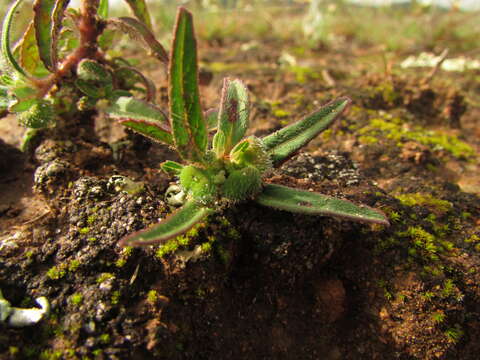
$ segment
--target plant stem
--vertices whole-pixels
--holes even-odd
[[[73,69],[77,66],[80,61],[87,58],[96,59],[102,58],[103,56],[98,49],[97,37],[103,32],[105,25],[100,21],[96,15],[99,4],[99,0],[82,0],[80,7],[80,17],[77,25],[80,33],[80,45],[74,52],[65,58],[56,71],[45,79],[34,81],[39,88],[38,97],[44,97],[51,90],[53,86],[59,83],[63,78],[68,76]]]

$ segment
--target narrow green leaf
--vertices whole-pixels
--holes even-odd
[[[225,77],[223,85],[220,108],[218,118],[218,131],[222,131],[225,136],[225,152],[228,153],[245,135],[248,125],[249,112],[248,105],[248,94],[246,86],[239,80],[231,80]]]
[[[40,57],[46,68],[51,71],[55,71],[57,64],[57,45],[65,10],[70,0],[36,0],[33,7],[34,11],[34,23],[36,36]]]
[[[206,122],[208,131],[211,131],[216,129],[218,124],[218,110],[213,108],[204,112],[204,118]]]
[[[81,79],[77,79],[75,82],[75,86],[84,94],[91,98],[96,99],[98,99],[102,97],[103,93],[100,88],[89,82],[85,80]]]
[[[183,8],[179,8],[177,16],[172,47],[171,59],[169,69],[169,86],[170,120],[173,132],[176,148],[182,158],[193,161],[202,161],[208,142],[208,135],[201,108],[198,81],[197,47],[194,32],[192,14]]]
[[[109,10],[109,0],[100,0],[99,6],[97,12],[100,17],[104,19],[108,18]]]
[[[26,31],[23,36],[15,47],[15,51],[18,51],[20,64],[25,71],[30,74],[36,77],[41,77],[45,76],[49,74],[48,70],[45,67],[40,59],[35,34],[35,30],[33,20],[29,25]]]
[[[268,184],[264,186],[263,190],[255,199],[256,202],[262,205],[297,213],[301,213],[315,215],[331,216],[343,218],[354,221],[383,224],[389,226],[389,222],[383,213],[364,205],[356,205],[349,201],[335,198],[317,193],[300,190],[278,185]]]
[[[202,220],[208,215],[214,211],[191,200],[185,203],[182,207],[157,224],[145,230],[140,231],[124,238],[120,242],[120,246],[142,246],[146,245],[159,244],[179,235],[187,231]]]
[[[13,4],[9,9],[6,14],[2,25],[1,40],[0,38],[2,56],[10,67],[21,75],[27,76],[25,72],[19,64],[18,64],[11,51],[10,38],[11,28],[14,16],[19,6],[23,0],[16,0]]]
[[[168,64],[168,54],[164,47],[157,41],[154,35],[148,27],[136,19],[128,17],[121,17],[119,18],[109,19],[108,24],[109,26],[119,30],[123,33],[125,33],[133,40],[138,42],[151,51],[151,55],[153,56],[163,63]]]
[[[170,174],[176,175],[180,175],[180,174],[184,167],[185,166],[181,164],[174,161],[168,160],[160,164],[161,168],[161,169]]]
[[[217,131],[213,138],[212,143],[212,148],[218,159],[222,158],[225,153],[225,136],[221,130]]]
[[[173,145],[173,138],[170,132],[170,128],[167,122],[167,118],[161,110],[146,102],[129,97],[121,97],[105,111],[112,118],[120,120],[121,124],[130,128],[153,140],[165,143],[169,145]]]
[[[342,97],[327,104],[301,120],[263,138],[266,148],[272,158],[274,165],[277,165],[304,146],[315,137],[329,126],[345,109],[351,101],[350,98]]]
[[[152,25],[150,14],[145,0],[126,0],[126,1],[134,14],[151,32],[153,30]]]

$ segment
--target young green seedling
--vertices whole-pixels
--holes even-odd
[[[359,221],[389,225],[388,221],[383,213],[368,207],[316,193],[262,182],[274,166],[278,166],[324,130],[343,112],[351,101],[344,97],[332,101],[299,121],[263,138],[245,137],[248,126],[249,113],[247,88],[241,81],[224,79],[215,133],[210,146],[208,136],[208,122],[201,108],[199,95],[196,40],[194,34],[192,14],[180,7],[177,16],[169,65],[169,116],[147,103],[132,98],[122,97],[108,111],[109,115],[128,127],[150,138],[174,147],[184,161],[184,165],[170,160],[161,164],[162,170],[179,177],[179,184],[184,194],[183,205],[163,221],[145,230],[133,234],[121,240],[122,245],[137,246],[161,243],[186,231],[210,214],[242,201],[251,200],[263,205],[298,213],[333,216]]]

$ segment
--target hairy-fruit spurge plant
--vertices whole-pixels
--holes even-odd
[[[133,234],[121,240],[121,245],[136,246],[160,243],[183,233],[210,214],[242,201],[253,200],[260,204],[278,209],[305,214],[337,216],[352,220],[389,225],[383,213],[368,207],[316,193],[262,182],[274,166],[278,166],[329,126],[346,108],[350,100],[344,97],[334,100],[301,120],[263,138],[245,137],[248,126],[249,114],[247,87],[240,81],[224,79],[219,110],[204,114],[200,106],[196,41],[194,33],[192,16],[185,8],[180,8],[177,15],[169,63],[169,116],[145,102],[129,97],[122,97],[107,111],[112,118],[116,118],[124,125],[152,139],[174,147],[185,162],[181,164],[170,160],[161,164],[162,170],[179,177],[183,205],[163,221],[145,230]],[[216,120],[216,133],[209,142],[209,129],[212,118]]]
[[[79,9],[69,8],[69,0],[35,0],[33,6],[33,17],[22,37],[12,49],[11,42],[12,24],[23,0],[16,0],[7,12],[4,18],[0,42],[0,47],[2,58],[0,82],[0,113],[6,110],[16,114],[19,122],[28,128],[35,129],[44,128],[55,122],[56,117],[66,115],[66,118],[81,111],[95,108],[100,99],[111,103],[121,96],[127,96],[141,91],[149,102],[154,101],[155,85],[124,59],[110,56],[107,52],[112,44],[112,31],[118,30],[131,36],[149,48],[152,54],[166,65],[168,61],[168,55],[160,43],[156,41],[151,31],[150,17],[144,0],[126,0],[136,17],[108,18],[108,0],[81,0]]]

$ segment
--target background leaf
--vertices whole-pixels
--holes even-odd
[[[168,64],[168,56],[167,52],[163,46],[158,42],[153,34],[149,28],[139,21],[133,18],[127,17],[121,17],[117,18],[108,20],[108,25],[117,29],[131,37],[134,41],[138,41],[142,44],[147,48],[151,50],[151,55],[155,57],[163,63]]]
[[[145,0],[125,0],[129,6],[136,17],[151,31],[153,30],[151,19]]]
[[[200,103],[198,80],[197,48],[194,32],[192,15],[185,8],[180,8],[177,14],[171,58],[169,70],[169,86],[170,120],[173,132],[176,148],[182,158],[193,161],[201,161],[206,150],[208,139],[208,135]]]
[[[1,40],[0,49],[1,47],[2,56],[8,65],[14,70],[21,75],[27,76],[25,72],[19,64],[18,64],[11,51],[10,40],[11,27],[13,20],[15,14],[19,6],[23,0],[17,0],[9,9],[6,14],[2,25]]]
[[[36,0],[33,7],[34,11],[34,23],[36,36],[40,57],[46,68],[53,72],[56,69],[57,65],[57,45],[65,10],[70,0]]]
[[[267,136],[263,140],[267,150],[271,156],[274,165],[277,165],[304,146],[321,132],[328,128],[335,119],[340,116],[347,106],[352,101],[348,98],[342,97],[327,104],[301,120]]]
[[[17,44],[14,52],[18,52],[18,55],[20,64],[26,72],[36,77],[43,77],[49,74],[48,70],[44,66],[40,59],[36,40],[35,35],[35,31],[34,26],[32,21],[29,25],[26,31],[23,36]]]
[[[223,84],[218,120],[218,130],[223,132],[225,136],[225,152],[229,152],[245,135],[248,125],[249,112],[248,105],[248,92],[246,86],[239,80],[231,80],[225,77]]]
[[[389,225],[388,221],[383,213],[364,205],[358,206],[349,201],[335,198],[317,193],[271,184],[267,184],[259,195],[255,199],[256,202],[262,205],[297,213],[301,213],[313,215],[319,215],[334,216],[356,221],[382,224]]]
[[[97,12],[100,17],[104,19],[108,18],[109,10],[109,0],[100,0],[100,1]]]
[[[161,243],[185,232],[198,223],[213,211],[193,201],[188,201],[179,209],[157,224],[145,230],[133,234],[119,241],[121,246],[141,246]]]

